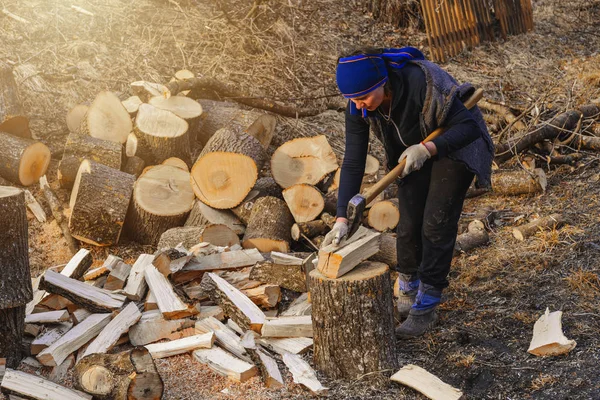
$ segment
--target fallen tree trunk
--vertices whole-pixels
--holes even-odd
[[[132,130],[132,123],[129,114],[117,96],[110,92],[104,91],[99,93],[89,107],[87,112],[82,121],[80,128],[80,132],[84,135],[88,135],[95,138],[113,141],[121,144],[125,143],[129,134]]]
[[[512,232],[514,237],[519,240],[522,241],[540,231],[544,229],[557,229],[566,223],[566,218],[564,215],[557,213],[544,217],[539,218],[532,221],[527,224],[523,225],[513,228]]]
[[[24,112],[17,85],[15,81],[12,69],[7,67],[0,68],[0,132],[5,132],[18,137],[30,139],[31,135],[29,128],[29,122],[28,118]]]
[[[25,186],[29,186],[37,182],[41,176],[45,175],[48,168],[51,156],[49,148],[40,142],[30,139],[22,138],[8,134],[0,131],[0,158],[2,161],[0,164],[0,176],[16,184]]]
[[[500,195],[511,195],[532,194],[541,193],[546,190],[547,183],[546,176],[543,170],[539,168],[537,168],[532,171],[527,170],[509,171],[495,171],[492,175],[492,193]]]
[[[246,228],[246,232],[241,245],[246,249],[255,248],[262,252],[277,251],[285,253],[289,252],[291,239],[291,227],[294,223],[293,218],[285,202],[274,197],[266,196],[258,199],[254,205],[249,223]]]

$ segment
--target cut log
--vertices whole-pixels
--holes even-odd
[[[193,205],[194,197],[190,183],[190,174],[176,167],[165,165],[159,165],[153,167],[143,174],[135,183],[133,194],[133,200],[127,218],[127,227],[129,236],[140,243],[156,245],[164,232],[171,228],[183,225]]]
[[[122,104],[127,111],[131,117],[135,117],[138,111],[140,105],[143,104],[142,100],[137,96],[130,96],[130,97],[123,101],[122,100]]]
[[[302,354],[306,352],[313,347],[313,339],[309,338],[256,338],[257,342],[266,348],[275,352],[283,356],[283,355],[287,353],[296,354]]]
[[[290,211],[294,218],[295,222],[306,222],[315,220],[322,212],[325,204],[324,201],[323,196],[317,188],[311,185],[305,184],[295,184],[283,190],[283,195],[284,199],[287,204]]]
[[[73,255],[76,253],[79,247],[72,236],[68,225],[68,221],[63,212],[62,202],[58,200],[55,194],[49,186],[46,176],[45,175],[39,178],[40,187],[43,191],[46,199],[58,226],[60,227],[69,249]]]
[[[380,165],[379,160],[375,157],[369,154],[368,153],[366,160],[364,175],[370,176],[377,175],[379,171]]]
[[[301,238],[303,236],[311,239],[317,236],[322,235],[326,233],[330,230],[329,226],[319,219],[312,221],[294,224],[291,229],[291,236],[294,241],[299,241]]]
[[[71,189],[75,181],[81,162],[86,159],[102,164],[115,169],[120,169],[122,160],[122,145],[114,141],[99,139],[75,133],[71,133],[67,138],[62,159],[58,167],[58,178],[61,188],[66,189]]]
[[[551,356],[565,354],[571,351],[576,345],[575,340],[570,340],[563,334],[561,318],[562,318],[562,311],[557,311],[550,313],[548,307],[543,315],[539,318],[534,325],[533,336],[529,347],[528,352],[537,356]]]
[[[238,325],[244,329],[251,329],[259,333],[266,318],[263,312],[250,299],[222,278],[213,273],[206,273],[202,280],[202,287],[205,292],[209,294],[210,298],[222,308],[227,315],[235,321]]]
[[[15,81],[12,68],[4,67],[0,69],[0,131],[23,138],[31,138],[31,133],[29,127],[29,120],[23,109],[23,105],[20,98],[18,87]]]
[[[387,230],[393,230],[397,225],[400,219],[398,199],[391,199],[378,202],[371,207],[368,212],[368,224],[374,229],[380,232],[383,232]]]
[[[91,286],[84,283],[64,276],[48,269],[44,274],[40,283],[40,287],[48,292],[58,294],[70,300],[74,303],[87,309],[94,312],[112,311],[122,307],[126,298],[125,296],[102,289]]]
[[[73,279],[80,279],[92,264],[93,263],[93,259],[89,250],[85,249],[80,249],[70,260],[60,273],[60,274]]]
[[[361,226],[358,230],[347,242],[343,243],[341,247],[333,244],[324,248],[319,251],[318,263],[317,268],[321,273],[329,278],[337,278],[342,276],[350,271],[361,262],[376,254],[379,250],[380,233],[373,232]]]
[[[71,319],[74,324],[78,324],[82,322],[85,318],[89,317],[92,313],[84,308],[80,308],[71,313]]]
[[[144,273],[145,279],[150,289],[156,298],[159,309],[164,317],[167,319],[176,319],[186,317],[197,313],[196,309],[185,304],[175,293],[168,279],[153,266],[150,266],[145,269]]]
[[[129,332],[129,339],[132,345],[137,346],[142,346],[166,338],[172,333],[188,326],[192,326],[194,324],[188,322],[184,319],[172,320],[165,320],[159,310],[145,311],[137,324],[132,327]]]
[[[281,291],[278,285],[268,285],[262,285],[254,288],[242,290],[242,291],[252,302],[261,307],[266,308],[271,308],[276,307],[279,302],[281,298]]]
[[[188,134],[190,141],[194,141],[198,135],[202,124],[202,106],[196,101],[190,98],[179,96],[173,96],[166,98],[163,96],[156,96],[149,99],[148,104],[149,104],[159,109],[169,111],[186,121],[188,124]]]
[[[171,157],[178,157],[187,163],[191,162],[189,140],[189,127],[186,121],[170,111],[164,110],[153,106],[149,104],[140,105],[135,121],[134,132],[137,137],[143,141],[150,151],[151,155],[151,159],[145,161],[155,163],[161,163],[165,160]]]
[[[180,244],[187,249],[199,243],[204,242],[210,243],[217,246],[231,246],[235,244],[239,244],[239,239],[235,232],[225,225],[219,224],[211,224],[203,227],[188,226],[172,228],[166,231],[162,234],[157,247],[159,249],[172,248]]]
[[[128,265],[121,261],[118,261],[116,265],[112,269],[112,270],[108,276],[103,288],[107,290],[116,290],[123,289],[131,271],[132,266]]]
[[[253,265],[257,262],[265,260],[257,249],[249,249],[247,250],[239,250],[219,253],[206,256],[198,257],[191,261],[178,272],[173,274],[172,280],[177,283],[187,282],[201,277],[206,271],[234,269]]]
[[[323,211],[329,214],[331,214],[335,215],[337,211],[338,190],[334,190],[327,193],[324,197],[324,206]]]
[[[268,388],[274,389],[282,387],[284,383],[282,376],[276,361],[260,348],[249,351],[252,356],[253,360],[259,367],[265,386]]]
[[[143,297],[147,288],[147,285],[145,279],[145,270],[151,266],[154,258],[154,256],[150,254],[141,254],[132,267],[124,291],[128,299],[135,301],[140,301]]]
[[[118,243],[132,193],[135,180],[133,176],[112,168],[85,159],[81,164],[72,191],[70,201],[71,215],[69,219],[69,227],[73,237],[84,242],[99,246],[109,246]]]
[[[103,91],[98,94],[90,106],[86,114],[81,123],[80,130],[82,134],[91,136],[95,138],[113,141],[121,144],[125,143],[129,134],[132,130],[132,123],[129,114],[117,96],[111,92]]]
[[[66,334],[73,326],[73,323],[69,322],[61,323],[50,329],[45,331],[33,340],[30,347],[30,352],[33,356],[38,354],[50,346],[60,338]]]
[[[164,385],[151,356],[146,349],[139,347],[128,351],[116,354],[92,354],[79,361],[75,368],[74,374],[76,378],[76,387],[94,395],[94,399],[116,400],[133,399],[138,400],[158,399],[162,398]]]
[[[133,157],[135,156],[140,158],[148,165],[153,165],[155,164],[153,156],[148,145],[144,142],[142,138],[138,138],[135,133],[130,133],[127,138],[125,146],[125,153],[127,157]]]
[[[37,358],[40,363],[46,366],[55,366],[59,365],[72,353],[77,350],[100,333],[105,326],[110,322],[111,317],[110,313],[102,314],[93,314],[70,330],[58,340],[38,354]]]
[[[202,117],[203,121],[201,129],[197,139],[204,147],[209,139],[221,128],[229,126],[240,129],[245,129],[264,114],[253,110],[242,110],[238,104],[227,102],[222,102],[203,99],[198,100],[203,109],[203,113]]]
[[[292,316],[266,320],[262,328],[261,333],[262,337],[313,337],[312,317],[309,315],[304,316]]]
[[[66,118],[66,122],[69,132],[74,133],[79,133],[80,131],[81,124],[84,118],[88,111],[89,107],[84,104],[77,105],[68,112]]]
[[[42,400],[47,399],[76,400],[91,400],[92,396],[83,392],[61,386],[49,380],[43,378],[37,375],[29,374],[24,372],[11,369],[6,369],[1,385],[2,392],[9,394],[14,394],[29,399],[38,399]]]
[[[291,290],[298,292],[306,292],[306,278],[302,268],[302,264],[298,265],[287,265],[277,264],[269,260],[256,262],[250,273],[250,279],[262,282],[273,284]]]
[[[101,276],[108,275],[119,262],[123,262],[121,258],[113,255],[109,255],[100,267],[89,270],[85,273],[83,277],[85,281],[97,279]]]
[[[152,97],[161,96],[166,98],[170,97],[171,93],[169,89],[165,86],[161,84],[152,82],[144,81],[135,81],[130,84],[131,91],[140,98],[141,101],[145,103],[149,101]]]
[[[513,171],[503,171],[505,172],[495,171],[492,175],[492,193],[498,195],[510,195],[533,194],[545,192],[547,184],[546,175],[542,169],[537,168],[532,171],[525,170]]]
[[[2,159],[2,163],[0,163],[0,176],[16,184],[25,186],[29,186],[37,182],[41,176],[45,175],[48,168],[51,156],[49,148],[42,143],[34,140],[13,136],[7,133],[0,132],[0,159]]]
[[[272,177],[266,177],[262,178],[259,178],[252,189],[240,204],[230,210],[245,224],[248,224],[250,219],[252,210],[256,201],[257,200],[262,197],[269,196],[275,197],[283,199],[281,188],[277,184]]]
[[[28,208],[39,222],[46,222],[47,218],[44,210],[41,206],[37,200],[30,191],[25,189],[24,191],[27,208]]]
[[[65,310],[61,310],[57,311],[52,311],[27,315],[25,318],[25,323],[49,324],[53,324],[70,320],[69,313]]]
[[[472,220],[469,224],[466,232],[462,234],[457,236],[454,249],[454,255],[457,255],[463,252],[467,252],[477,247],[483,246],[489,242],[489,236],[486,230],[484,225],[481,221],[477,220]]]
[[[559,228],[567,222],[565,217],[561,214],[556,213],[554,214],[536,219],[524,225],[513,228],[512,232],[514,237],[519,240],[522,241],[538,232],[542,230],[547,229],[551,230]]]
[[[274,197],[266,196],[258,199],[255,203],[252,212],[242,243],[243,248],[256,248],[263,252],[277,251],[286,253],[289,252],[291,237],[291,227],[294,223],[293,218],[285,202]]]
[[[412,364],[410,364],[405,366],[393,375],[390,379],[412,388],[416,390],[432,400],[457,400],[463,397],[463,392],[447,384],[434,375],[430,373],[422,368]]]
[[[204,242],[219,246],[225,247],[229,247],[240,244],[239,238],[235,232],[227,226],[223,224],[211,224],[202,228],[202,232],[200,234],[200,242]]]
[[[315,395],[324,395],[327,393],[328,389],[321,384],[317,378],[315,371],[311,368],[309,364],[296,354],[287,353],[283,355],[283,361],[292,374],[294,383],[300,384],[306,387]]]
[[[135,303],[129,303],[117,316],[110,321],[93,341],[87,347],[82,356],[84,357],[90,354],[99,353],[105,353],[114,347],[121,336],[129,331],[130,327],[136,324],[142,316]]]
[[[293,316],[312,315],[312,304],[308,300],[308,293],[304,293],[293,301],[285,311],[281,315],[282,317],[287,316]]]
[[[258,174],[266,160],[266,153],[260,142],[254,137],[240,129],[228,128],[222,128],[209,139],[191,170],[192,182],[196,195],[201,201],[210,206],[219,209],[227,209],[232,208],[240,204],[248,194],[256,182]]]
[[[396,346],[394,332],[394,311],[391,280],[388,266],[381,263],[367,261],[360,264],[354,270],[337,279],[328,278],[315,269],[310,274],[310,288],[314,334],[314,360],[316,368],[334,379],[342,378],[354,379],[365,374],[390,369],[397,368]]]
[[[175,73],[173,78],[171,78],[171,81],[183,81],[187,79],[194,78],[195,76],[192,72],[186,69],[182,70],[180,70]],[[187,96],[190,92],[190,90],[185,90],[178,93],[176,94],[179,96]]]
[[[189,172],[189,168],[187,164],[182,160],[180,158],[174,157],[170,157],[162,162],[161,164],[164,165],[170,165],[181,169],[187,172]]]
[[[276,150],[271,159],[271,170],[274,180],[283,188],[287,188],[295,184],[306,183],[315,185],[327,176],[330,172],[335,171],[338,167],[337,159],[325,136],[321,135],[316,137],[294,139],[285,143]]]
[[[196,322],[195,327],[196,332],[202,334],[214,332],[217,344],[237,357],[245,361],[252,362],[246,351],[245,347],[241,344],[241,340],[234,331],[213,317],[209,317],[204,319],[203,319]]]
[[[127,173],[136,177],[137,179],[141,175],[146,165],[143,159],[134,155],[135,156],[128,157],[126,162],[123,168],[123,172]]]
[[[201,363],[205,364],[215,372],[219,374],[227,377],[237,382],[244,382],[257,375],[258,371],[254,365],[236,358],[218,347],[216,347],[209,349],[200,349],[193,352],[194,358]]]
[[[213,332],[208,332],[210,333],[196,335],[164,343],[159,343],[147,345],[145,346],[148,350],[154,359],[169,357],[185,353],[202,348],[211,348],[215,340],[215,336]]]
[[[192,226],[197,227],[203,227],[212,224],[222,224],[227,226],[237,235],[243,235],[245,231],[245,225],[229,210],[219,210],[211,207],[198,200],[196,200],[189,216],[185,223],[186,227]]]

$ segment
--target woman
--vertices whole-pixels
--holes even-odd
[[[408,47],[400,49],[366,49],[340,58],[337,65],[336,78],[339,89],[349,100],[346,112],[346,145],[339,186],[336,223],[322,245],[337,244],[348,234],[347,202],[359,192],[364,171],[369,139],[369,130],[373,132],[384,145],[389,170],[406,158],[406,165],[398,183],[398,197],[401,218],[397,230],[397,248],[400,295],[398,307],[401,316],[406,319],[396,330],[397,337],[404,338],[420,336],[437,322],[436,308],[440,302],[443,289],[448,286],[447,276],[449,272],[460,217],[466,192],[476,175],[478,187],[488,187],[490,183],[493,144],[478,108],[467,110],[462,103],[474,90],[470,84],[459,85],[451,76],[435,64],[425,60],[423,54],[417,49]],[[440,126],[448,128],[445,133],[428,143],[422,143],[426,136]]]

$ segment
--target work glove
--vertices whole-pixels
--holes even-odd
[[[321,245],[321,249],[331,244],[339,245],[341,241],[345,238],[348,233],[348,222],[343,220],[337,220],[330,232],[326,235]]]
[[[409,147],[403,152],[398,161],[399,162],[406,158],[406,164],[402,172],[400,177],[403,178],[412,172],[420,169],[423,165],[431,156],[430,152],[424,144],[420,143]]]

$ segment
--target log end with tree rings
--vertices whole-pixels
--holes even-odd
[[[25,186],[29,186],[38,181],[41,176],[45,175],[49,165],[51,156],[51,152],[47,146],[34,140],[14,136],[4,132],[0,132],[0,159],[0,176],[14,183]]]
[[[136,115],[140,105],[144,103],[141,100],[138,96],[132,96],[127,99],[121,102],[129,114],[133,117]]]
[[[132,129],[132,122],[129,114],[117,96],[110,92],[104,91],[99,93],[90,106],[86,115],[83,119],[81,124],[80,131],[93,137],[122,143],[126,142],[128,136]]]
[[[243,248],[256,248],[262,252],[276,251],[285,253],[289,252],[291,239],[291,228],[294,222],[293,217],[290,212],[287,205],[283,200],[270,196],[267,196],[257,199],[253,206],[250,218],[242,243]]]
[[[112,372],[103,366],[95,365],[86,370],[79,378],[79,384],[84,391],[93,395],[100,396],[105,396],[111,393],[114,387],[114,376]]]
[[[166,98],[163,96],[157,96],[151,98],[148,103],[149,104],[157,108],[171,112],[184,120],[188,123],[189,137],[193,140],[195,140],[200,128],[202,121],[203,110],[201,105],[193,99],[182,96],[173,96]]]
[[[399,208],[397,199],[391,199],[382,201],[376,203],[369,209],[368,218],[367,218],[369,226],[370,226],[378,231],[383,232],[387,230],[393,230],[399,222],[400,216]]]
[[[51,153],[48,147],[42,143],[38,142],[34,142],[23,151],[19,165],[19,182],[24,186],[28,186],[38,182],[40,177],[46,174],[51,158]]]
[[[232,246],[236,244],[240,244],[239,238],[235,232],[230,228],[223,224],[209,224],[203,228],[202,232],[200,235],[199,242],[205,242],[210,243],[217,246]]]
[[[278,184],[283,188],[287,188],[295,184],[304,183],[315,185],[328,175],[330,172],[335,171],[338,167],[337,159],[326,138],[323,134],[315,137],[294,139],[283,144],[275,151],[271,159],[271,169],[273,177]]]
[[[186,163],[182,160],[176,157],[170,157],[162,162],[162,165],[170,165],[181,169],[189,173],[189,169]]]
[[[191,169],[191,181],[194,192],[199,199],[211,207],[219,209],[230,209],[241,203],[254,185],[258,176],[257,168],[254,160],[250,157],[238,153],[222,152],[212,152],[200,157]]]
[[[78,133],[80,129],[81,124],[84,118],[88,111],[89,107],[83,104],[79,104],[69,111],[66,117],[66,121],[69,132],[74,133]]]
[[[318,189],[311,185],[305,184],[297,184],[288,188],[283,191],[283,196],[296,222],[306,222],[314,220],[320,215],[324,207],[324,200],[322,195]]]

